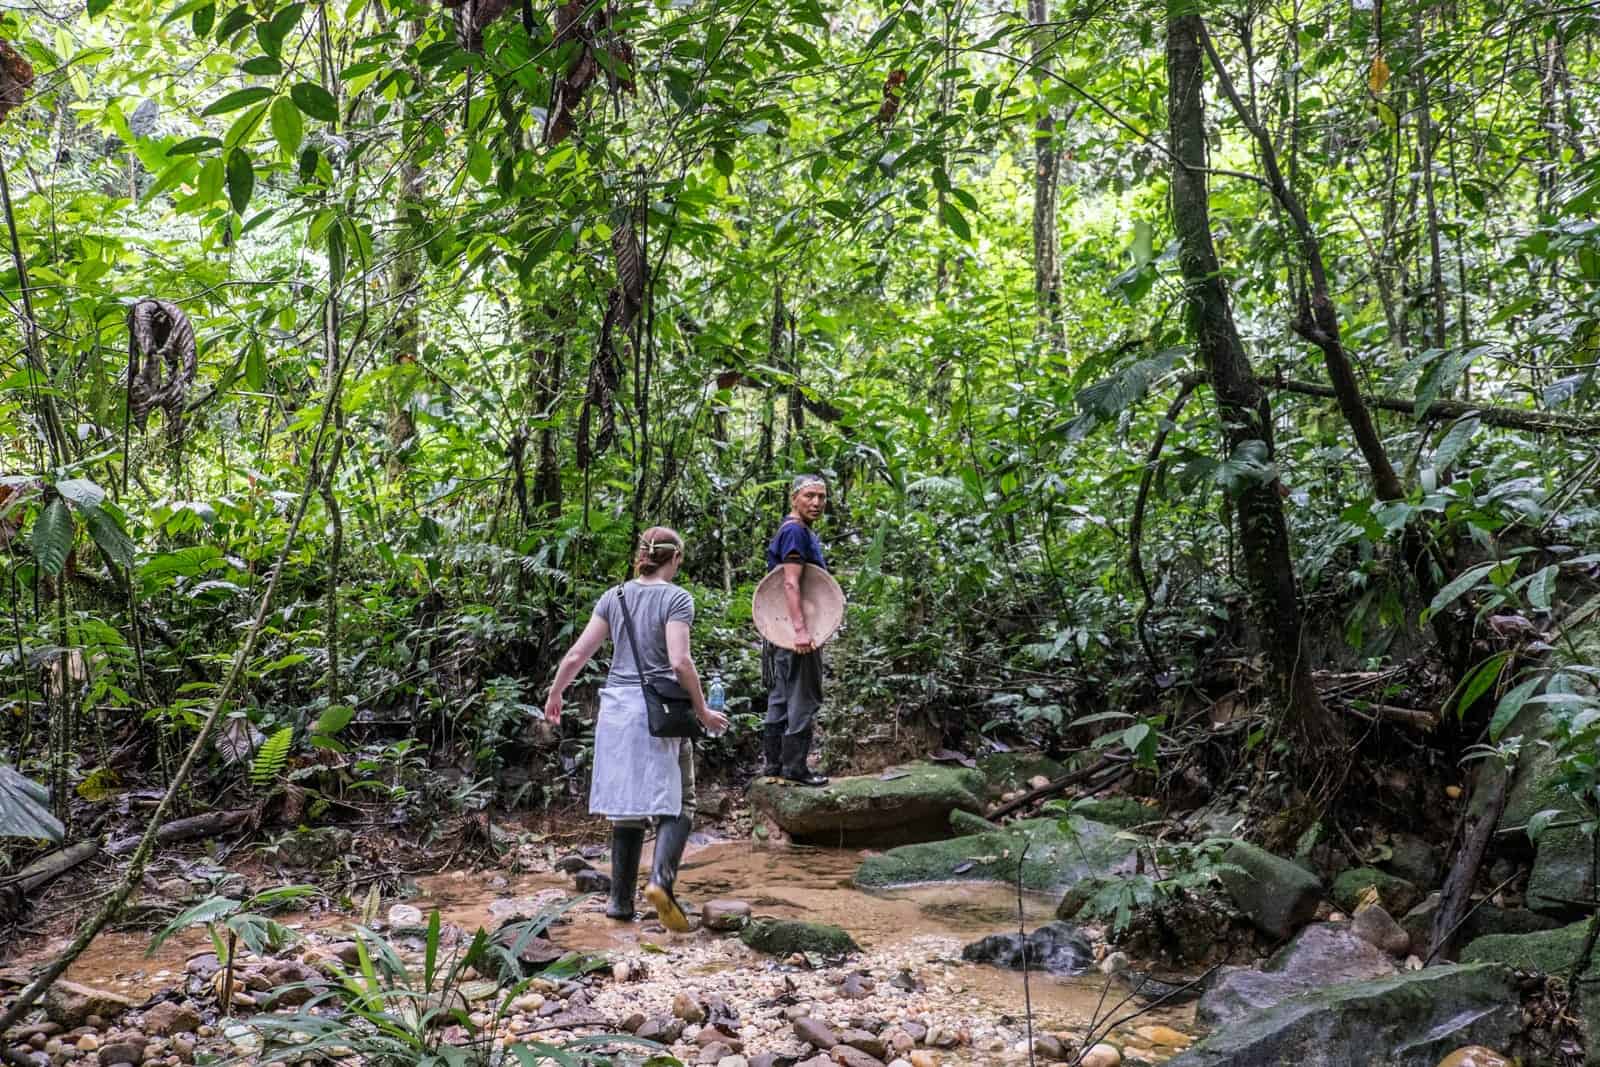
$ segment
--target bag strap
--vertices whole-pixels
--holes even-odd
[[[627,605],[624,592],[625,584],[617,587],[617,600],[622,611],[625,625],[625,632],[636,660],[635,665],[641,691],[646,690],[646,684],[639,644],[630,610]]]

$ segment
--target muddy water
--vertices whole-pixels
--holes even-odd
[[[959,961],[960,946],[987,934],[1018,929],[1018,898],[1011,888],[990,884],[934,885],[868,894],[849,884],[863,854],[855,851],[823,849],[757,849],[743,843],[716,843],[690,849],[679,876],[679,896],[695,904],[719,897],[748,901],[759,914],[836,924],[850,932],[867,953],[862,965],[909,960],[915,973],[928,979],[931,996],[974,1020],[1021,1019],[1026,1010],[1022,975]],[[701,976],[748,977],[751,983],[774,980],[774,962],[743,951],[736,943],[710,933],[671,935],[652,923],[619,924],[603,917],[603,901],[591,900],[576,907],[551,935],[562,947],[654,959],[663,947],[684,957],[683,979]],[[419,895],[410,902],[426,912],[437,906],[445,920],[470,931],[480,926],[491,928],[512,912],[532,913],[571,895],[571,880],[556,872],[521,874],[458,871],[419,879]],[[212,948],[203,928],[173,936],[153,957],[146,957],[149,935],[118,932],[101,936],[67,974],[72,980],[116,990],[139,999],[182,982],[186,958]],[[1027,988],[1037,1031],[1082,1033],[1096,1021],[1129,1013],[1137,1004],[1115,1007],[1127,991],[1098,973],[1068,979],[1032,974]],[[279,920],[295,930],[332,936],[353,919],[335,912],[282,915]],[[1130,1025],[1160,1024],[1191,1033],[1192,1006],[1153,1011]],[[1052,918],[1053,900],[1024,893],[1021,918],[1030,929]],[[1133,1058],[1160,1061],[1174,1050],[1148,1047],[1140,1056],[1140,1037],[1123,1027],[1116,1036]],[[49,945],[27,953],[28,959],[46,958],[63,946]]]

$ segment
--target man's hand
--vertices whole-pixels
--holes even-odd
[[[724,714],[707,707],[697,712],[698,720],[707,733],[713,735],[720,734],[729,726],[729,718]]]
[[[553,690],[547,698],[544,709],[544,715],[547,722],[553,725],[558,725],[561,718],[563,703],[561,694]]]
[[[807,628],[803,624],[796,627],[795,634],[795,644],[794,651],[798,654],[810,654],[816,651],[816,645]]]

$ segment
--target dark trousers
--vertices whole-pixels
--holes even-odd
[[[769,644],[764,649],[763,665],[769,690],[765,722],[773,725],[784,724],[786,736],[793,737],[813,731],[816,713],[823,699],[822,653],[815,652],[803,655]]]

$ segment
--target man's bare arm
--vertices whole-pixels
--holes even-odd
[[[784,570],[783,582],[787,609],[794,628],[796,641],[794,651],[803,654],[814,652],[816,648],[806,622],[801,594],[801,583],[805,566],[803,562],[786,560],[782,565]]]

